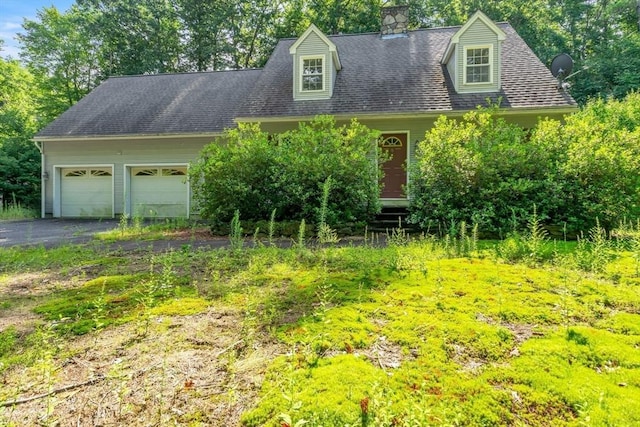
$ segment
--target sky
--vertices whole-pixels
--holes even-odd
[[[4,39],[4,46],[0,52],[0,56],[6,58],[10,57],[15,59],[19,59],[19,46],[15,36],[17,33],[22,31],[22,25],[24,18],[31,19],[35,19],[37,11],[45,7],[54,6],[62,11],[68,10],[75,0],[0,0],[0,39]]]

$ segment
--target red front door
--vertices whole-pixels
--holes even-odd
[[[390,133],[381,135],[381,143],[382,150],[389,154],[389,159],[383,164],[384,178],[383,182],[384,184],[381,195],[382,198],[406,198],[404,191],[404,187],[407,183],[407,173],[406,169],[407,153],[407,134],[403,133]]]

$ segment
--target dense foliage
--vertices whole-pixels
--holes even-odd
[[[375,140],[379,134],[354,120],[349,125],[337,126],[334,119],[328,116],[319,116],[307,123],[300,123],[297,129],[274,135],[261,131],[258,124],[241,124],[238,129],[228,130],[222,138],[207,146],[202,152],[199,160],[191,169],[191,180],[195,196],[199,203],[201,215],[220,222],[228,222],[236,210],[240,211],[243,219],[268,220],[274,208],[276,213],[275,219],[305,219],[314,223],[318,221],[322,195],[322,185],[331,177],[331,189],[328,201],[326,222],[330,224],[365,220],[380,210],[379,199],[380,189],[379,178],[380,174],[375,158]]]
[[[607,102],[600,100],[589,103],[586,108],[567,118],[566,124],[560,128],[555,137],[556,145],[566,144],[566,161],[560,165],[560,173],[563,180],[563,194],[559,195],[564,200],[566,217],[561,219],[566,220],[576,228],[585,229],[593,226],[593,218],[598,218],[609,229],[623,219],[634,220],[640,217],[640,93],[632,93],[622,101],[611,100]]]
[[[16,61],[0,59],[0,209],[7,206],[20,204],[24,207],[35,207],[39,200],[40,155],[30,139],[37,128],[35,106],[32,89],[34,77]]]
[[[619,221],[640,218],[640,93],[630,94],[624,101],[594,101],[562,123],[551,120],[541,121],[529,134],[514,124],[508,123],[493,110],[480,109],[469,113],[460,121],[441,117],[418,145],[417,158],[411,171],[411,220],[426,229],[441,232],[463,221],[477,224],[482,231],[501,234],[522,227],[535,206],[541,218],[547,223],[566,226],[573,231],[587,231],[598,220],[606,227],[616,226]]]

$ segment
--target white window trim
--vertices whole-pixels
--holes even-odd
[[[327,85],[327,64],[326,55],[305,55],[299,57],[299,91],[301,94],[316,93],[321,93],[326,91]],[[304,60],[310,60],[313,59],[322,59],[322,84],[323,88],[319,90],[303,90],[304,64]]]
[[[467,45],[463,46],[463,84],[471,86],[486,85],[490,85],[494,83],[493,44],[486,44],[484,45]],[[467,82],[467,54],[468,50],[475,49],[482,49],[487,48],[489,51],[489,82]]]

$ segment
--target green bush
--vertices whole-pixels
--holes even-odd
[[[262,132],[258,124],[242,124],[236,129],[228,130],[222,138],[205,147],[198,161],[191,169],[191,179],[201,215],[218,223],[226,223],[230,221],[235,211],[239,210],[244,220],[264,220],[269,218],[275,208],[275,221],[304,219],[313,223],[318,222],[322,201],[322,185],[331,176],[332,186],[327,205],[326,222],[330,224],[365,220],[379,211],[380,175],[375,156],[379,155],[374,144],[379,134],[354,120],[348,125],[338,127],[331,116],[319,116],[307,123],[301,123],[297,129],[273,135]]]
[[[624,101],[593,101],[580,111],[568,117],[565,124],[555,120],[543,120],[529,133],[497,116],[492,109],[479,109],[466,114],[461,121],[440,117],[417,146],[416,160],[412,165],[409,192],[411,198],[410,221],[432,231],[441,231],[463,221],[478,224],[482,232],[503,235],[509,232],[524,230],[533,205],[537,205],[538,215],[542,223],[566,226],[567,232],[574,234],[594,228],[598,219],[604,228],[610,229],[621,221],[640,218],[640,93],[630,94]]]
[[[478,109],[465,115],[461,121],[440,117],[418,145],[416,159],[410,171],[411,177],[409,191],[411,203],[409,220],[425,229],[442,232],[454,224],[464,222],[478,225],[483,232],[503,235],[507,232],[525,227],[533,205],[537,205],[542,219],[557,210],[557,199],[553,195],[558,192],[553,171],[554,157],[562,150],[544,145],[549,141],[530,138],[525,130],[496,116],[492,110]]]
[[[624,101],[608,100],[594,100],[579,112],[567,118],[562,137],[567,140],[567,160],[561,167],[565,197],[565,218],[571,228],[586,231],[596,226],[597,219],[605,229],[611,229],[624,219],[636,219],[640,217],[640,93],[630,94]]]
[[[14,60],[0,59],[0,209],[18,208],[18,204],[25,209],[39,208],[40,196],[40,154],[31,140],[38,128],[36,104],[32,91],[34,83],[33,75]]]

